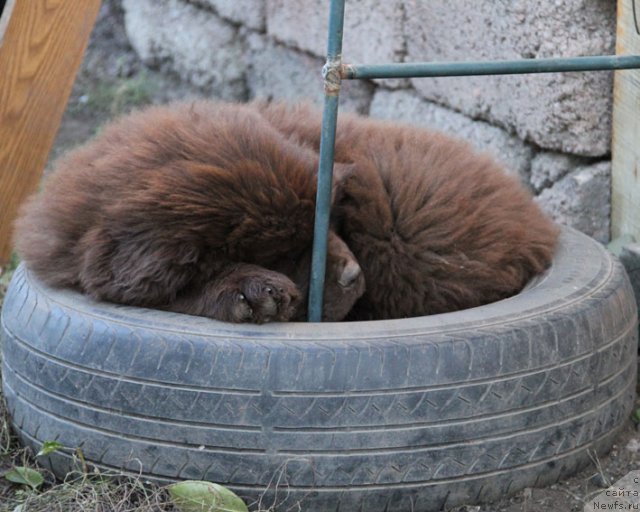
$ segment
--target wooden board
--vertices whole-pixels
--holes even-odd
[[[36,189],[48,157],[100,6],[100,0],[16,0],[0,42],[0,269],[7,263],[11,253],[12,224],[19,205],[29,193]]]
[[[1,44],[11,13],[15,4],[16,0],[6,0],[4,6],[4,7],[0,13],[0,44]]]
[[[636,241],[640,241],[640,69],[615,71],[614,90],[612,154],[613,159],[612,174],[612,239],[627,235],[634,237]],[[622,55],[640,55],[640,0],[618,0],[616,53]]]

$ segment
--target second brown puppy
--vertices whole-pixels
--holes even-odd
[[[357,320],[402,318],[448,312],[482,305],[509,297],[519,292],[530,279],[550,266],[558,236],[558,228],[541,211],[525,188],[514,178],[508,175],[489,155],[477,153],[466,143],[443,134],[405,125],[368,119],[353,115],[341,115],[338,124],[335,155],[336,162],[353,165],[350,174],[341,178],[340,194],[336,201],[333,214],[341,235],[362,267],[367,285],[365,293],[352,310],[348,318]],[[321,114],[308,105],[289,106],[278,104],[255,103],[254,107],[275,127],[292,141],[319,150]]]

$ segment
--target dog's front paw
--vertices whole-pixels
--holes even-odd
[[[300,293],[297,287],[290,279],[283,275],[275,272],[265,270],[258,273],[246,276],[239,281],[237,288],[227,295],[226,300],[230,302],[227,311],[230,317],[227,321],[238,322],[262,323],[276,321],[287,321],[294,317],[300,301]]]

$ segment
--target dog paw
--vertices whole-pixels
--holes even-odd
[[[238,287],[234,292],[231,316],[231,321],[240,322],[263,323],[277,321],[287,321],[294,317],[300,301],[300,294],[297,287],[288,277],[275,272],[265,271],[259,274],[247,276],[241,280]]]

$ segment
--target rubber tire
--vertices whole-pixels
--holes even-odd
[[[92,302],[78,293],[47,289],[22,267],[15,273],[2,313],[4,391],[14,426],[23,441],[37,451],[45,440],[58,440],[68,449],[52,454],[47,462],[60,478],[73,466],[73,448],[80,446],[87,461],[104,470],[121,470],[163,483],[183,479],[206,479],[227,485],[251,503],[262,497],[262,506],[280,505],[284,510],[299,501],[304,511],[433,511],[452,506],[493,500],[528,486],[545,485],[574,472],[589,459],[589,450],[606,451],[631,413],[636,384],[637,316],[633,293],[623,268],[599,243],[566,228],[552,267],[536,284],[515,297],[486,306],[448,314],[402,320],[333,324],[230,325],[196,317]]]

